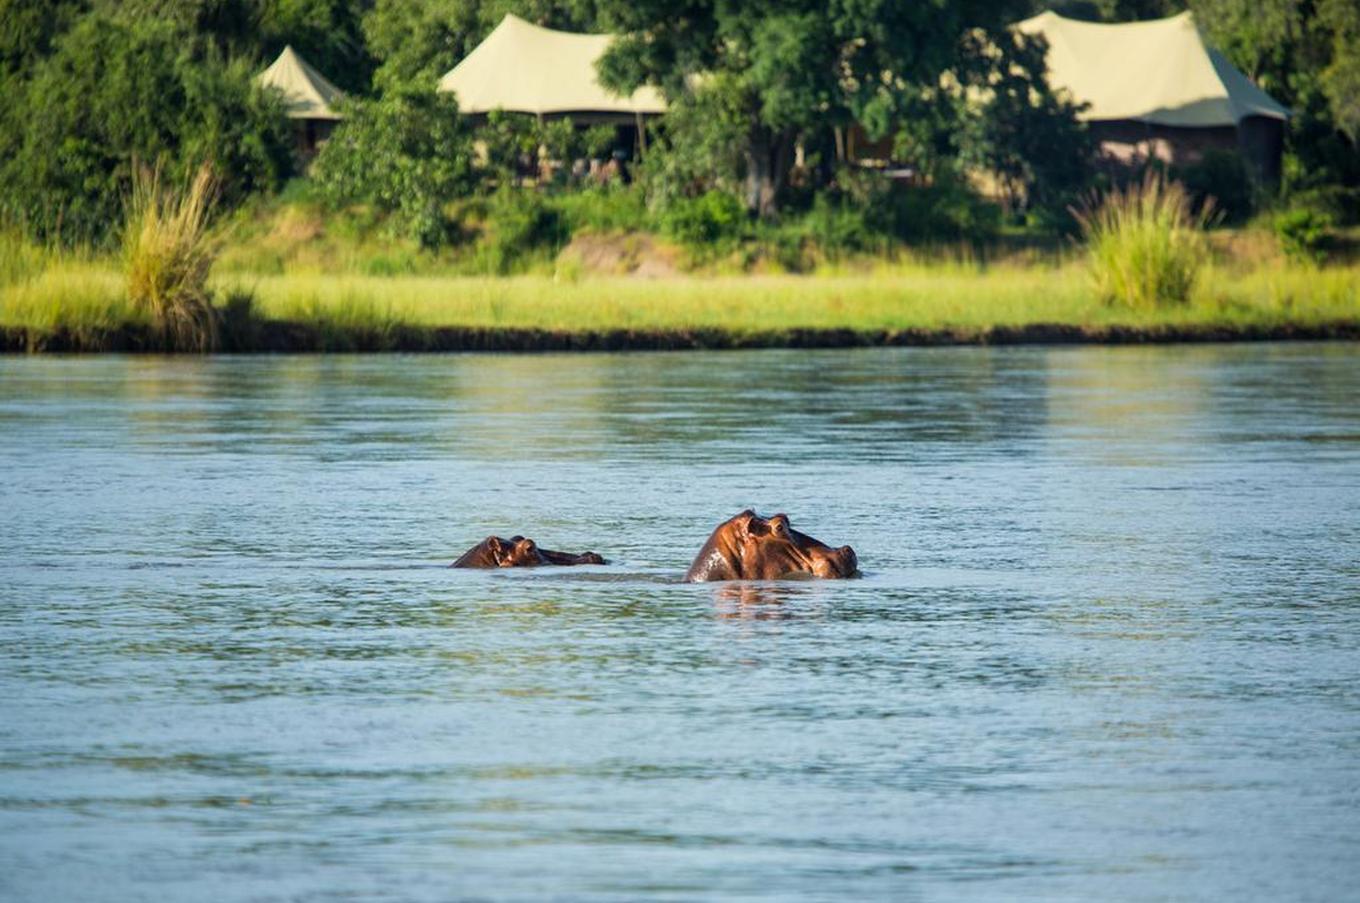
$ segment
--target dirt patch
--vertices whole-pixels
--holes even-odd
[[[645,233],[587,233],[575,234],[570,243],[558,254],[557,267],[559,273],[568,272],[596,275],[629,275],[641,278],[659,278],[672,276],[681,272],[680,262],[683,255],[679,249]]]
[[[320,211],[293,205],[287,207],[277,216],[268,236],[268,242],[273,246],[283,245],[290,246],[304,245],[320,238],[325,234],[324,222]]]

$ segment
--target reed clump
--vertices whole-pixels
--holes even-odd
[[[1098,294],[1107,303],[1135,309],[1151,309],[1167,305],[1183,305],[1190,301],[1195,284],[1208,255],[1203,229],[1214,218],[1211,201],[1196,208],[1184,186],[1152,170],[1143,180],[1090,199],[1086,204],[1073,210],[1086,238],[1090,268]]]
[[[218,184],[212,169],[204,163],[185,185],[168,184],[160,167],[140,167],[135,173],[127,210],[124,251],[127,292],[132,304],[151,318],[168,350],[206,352],[217,347],[218,324],[207,281],[217,253],[208,235],[208,224]]]

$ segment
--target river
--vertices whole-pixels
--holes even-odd
[[[892,349],[588,355],[148,358],[0,358],[0,897],[7,900],[674,899],[1341,900],[1360,887],[1360,347],[1343,343],[1126,348]],[[863,579],[740,586],[677,582],[712,527],[748,505],[859,555]],[[600,551],[610,566],[486,573],[444,567],[488,533],[525,533],[549,548]]]

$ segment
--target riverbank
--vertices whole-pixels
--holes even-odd
[[[802,276],[667,277],[663,278],[527,276],[515,277],[401,276],[303,273],[260,275],[232,273],[213,279],[219,322],[218,350],[225,352],[534,351],[1033,343],[1129,343],[1360,338],[1360,267],[1258,267],[1242,271],[1212,266],[1203,273],[1190,303],[1138,310],[1100,302],[1083,265],[1071,262],[1051,266],[891,265],[855,272]],[[156,352],[165,346],[145,315],[127,302],[120,274],[112,266],[95,261],[64,265],[0,289],[0,350],[8,352]]]
[[[223,353],[520,352],[729,350],[767,348],[826,348],[971,345],[1160,344],[1280,341],[1360,341],[1359,318],[1308,325],[1283,324],[1274,326],[1220,325],[1091,327],[1052,323],[981,329],[906,329],[902,330],[796,329],[741,333],[713,330],[652,330],[565,331],[524,329],[398,326],[381,332],[327,329],[314,324],[286,321],[259,321],[247,335],[227,332],[217,351]],[[0,327],[0,353],[161,353],[165,347],[156,332],[148,327],[131,325],[112,330],[89,332],[61,329],[46,332],[18,327]]]

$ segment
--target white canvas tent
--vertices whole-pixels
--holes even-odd
[[[255,78],[260,85],[280,91],[284,98],[287,116],[295,122],[295,144],[297,152],[304,161],[312,157],[334,129],[337,122],[343,118],[335,107],[345,94],[309,64],[289,46],[286,46],[273,63]]]
[[[1108,154],[1117,157],[1159,157],[1169,162],[1184,162],[1212,147],[1238,147],[1267,179],[1277,175],[1283,123],[1290,113],[1233,66],[1221,53],[1205,44],[1190,12],[1159,20],[1117,24],[1095,23],[1068,19],[1049,11],[1018,23],[1015,28],[1026,34],[1041,34],[1047,39],[1049,79],[1054,88],[1066,88],[1076,101],[1089,105],[1078,117],[1087,120]]]
[[[261,85],[278,89],[284,96],[287,107],[287,114],[290,118],[335,121],[342,118],[334,106],[344,97],[344,93],[309,64],[290,46],[286,46],[273,63],[256,78]]]
[[[614,38],[610,35],[569,33],[540,27],[508,13],[496,28],[469,55],[439,80],[439,90],[455,93],[462,113],[483,114],[496,109],[540,115],[575,114],[586,119],[630,120],[636,117],[665,113],[666,103],[656,89],[644,86],[625,98],[606,90],[597,79],[596,64]]]

